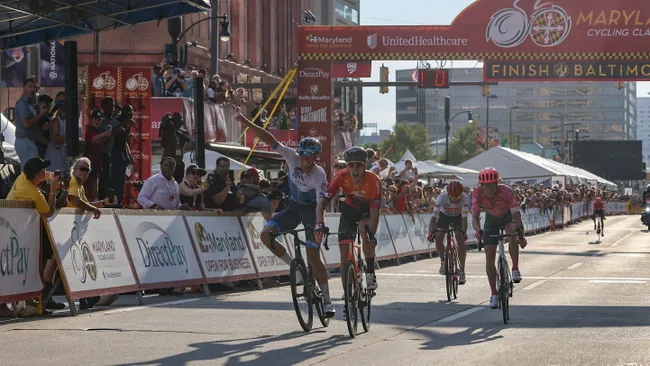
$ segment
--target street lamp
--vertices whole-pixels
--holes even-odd
[[[512,128],[513,130],[512,121],[512,111],[515,110],[519,110],[520,107],[518,106],[513,106],[511,107],[510,108],[509,129],[509,148],[512,148]]]
[[[486,96],[487,103],[486,114],[486,123],[485,144],[485,150],[487,151],[489,148],[489,113],[490,99],[497,99],[499,95],[493,94],[491,94]]]
[[[452,120],[460,115],[467,113],[468,117],[468,123],[473,123],[473,118],[471,110],[466,110],[468,111],[463,111],[458,113],[452,117],[447,120],[446,119],[446,123],[445,130],[446,128],[445,150],[445,157],[444,164],[449,164],[448,156],[449,150],[449,136],[451,128],[451,124],[450,123]]]

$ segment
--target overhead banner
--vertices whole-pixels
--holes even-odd
[[[93,219],[92,213],[86,213],[82,214],[73,209],[62,209],[54,216],[48,219],[48,233],[56,251],[59,267],[63,272],[71,298],[75,299],[87,297],[136,291],[137,283],[112,212],[108,210],[103,211],[100,219]]]
[[[209,282],[219,282],[236,281],[258,277],[248,247],[247,241],[238,217],[234,216],[230,217],[200,216],[196,213],[189,213],[185,217],[200,259],[200,263]]]
[[[307,137],[312,137],[317,139],[322,143],[323,148],[317,163],[324,168],[327,175],[331,177],[332,168],[331,161],[333,157],[332,152],[332,75],[330,62],[326,61],[301,61],[299,64],[298,93],[298,123],[299,139]]]
[[[204,278],[182,216],[177,213],[171,212],[141,211],[143,215],[136,215],[133,211],[125,210],[116,210],[118,221],[121,227],[141,288],[146,289],[205,284]]]
[[[372,69],[371,65],[371,61],[351,61],[347,62],[340,62],[332,63],[332,78],[367,78],[371,77],[371,73]]]
[[[0,247],[0,304],[13,301],[26,300],[39,296],[43,288],[40,276],[41,251],[40,236],[40,215],[30,205],[23,201],[10,201],[2,200],[0,211],[0,236],[2,240]]]
[[[639,81],[650,80],[650,61],[515,61],[485,61],[484,66],[484,81],[491,81],[616,81]]]
[[[337,60],[342,61],[380,59],[511,60],[644,60],[648,58],[649,52],[647,45],[650,38],[650,3],[636,0],[623,0],[617,1],[597,0],[586,6],[584,2],[569,0],[542,1],[536,0],[479,0],[472,3],[455,18],[451,25],[431,26],[307,26],[298,28],[298,51],[300,60]]]

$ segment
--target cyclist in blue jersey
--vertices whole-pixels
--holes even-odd
[[[321,142],[313,138],[305,138],[300,141],[297,151],[279,143],[271,133],[254,124],[240,113],[236,118],[243,126],[251,129],[262,142],[271,146],[284,158],[289,169],[287,173],[290,190],[290,200],[287,208],[274,216],[265,226],[261,234],[261,240],[274,254],[288,264],[293,260],[283,246],[278,243],[271,248],[271,234],[292,230],[300,224],[314,228],[316,223],[316,207],[320,198],[325,192],[327,184],[327,178],[324,169],[315,163],[322,150]],[[307,256],[324,298],[326,317],[333,317],[335,313],[330,297],[328,285],[328,274],[326,268],[321,260],[319,245],[314,241],[313,232],[306,230]]]

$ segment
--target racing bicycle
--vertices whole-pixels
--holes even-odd
[[[445,233],[446,239],[446,243],[444,263],[446,282],[446,292],[448,301],[451,301],[452,298],[457,299],[460,272],[458,248],[455,238],[456,233],[461,231],[452,225],[447,229],[438,228],[437,231]]]
[[[502,311],[503,315],[504,324],[506,324],[510,318],[509,308],[510,302],[510,298],[512,298],[514,289],[514,283],[512,279],[512,274],[508,262],[506,258],[504,244],[505,238],[515,237],[519,237],[519,234],[506,234],[503,226],[500,227],[498,235],[491,235],[488,237],[497,238],[498,240],[497,274],[497,288],[499,300],[499,307]]]
[[[321,324],[325,327],[329,327],[330,318],[326,317],[324,309],[324,300],[321,292],[316,283],[312,267],[309,263],[309,261],[304,259],[300,247],[307,244],[299,238],[298,232],[303,232],[312,231],[311,227],[307,226],[306,228],[302,229],[283,232],[271,235],[271,247],[273,248],[275,244],[275,238],[284,235],[292,235],[294,239],[294,248],[295,254],[290,266],[290,274],[292,298],[296,314],[299,322],[302,328],[305,332],[310,332],[313,325],[313,310],[315,306]],[[301,300],[305,302],[307,306],[301,306]],[[323,245],[328,251],[327,241]],[[302,279],[302,283],[299,283],[299,279]]]

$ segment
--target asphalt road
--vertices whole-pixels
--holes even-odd
[[[468,283],[460,288],[458,300],[447,304],[443,278],[437,274],[439,260],[435,258],[386,267],[379,271],[379,294],[374,298],[373,323],[370,332],[351,340],[340,316],[342,308],[340,279],[334,278],[330,281],[338,317],[325,329],[317,327],[309,334],[303,333],[296,320],[288,286],[217,294],[210,297],[147,297],[148,306],[138,308],[133,297],[122,297],[120,306],[101,309],[75,317],[60,315],[37,320],[13,320],[0,323],[0,358],[3,365],[65,364],[72,365],[164,364],[257,365],[433,365],[650,365],[650,233],[644,231],[637,216],[609,217],[603,241],[595,244],[596,235],[589,221],[559,231],[531,237],[521,257],[522,283],[516,285],[509,324],[504,326],[500,311],[487,308],[489,292],[484,269],[484,254],[474,250],[468,254],[467,269]]]

